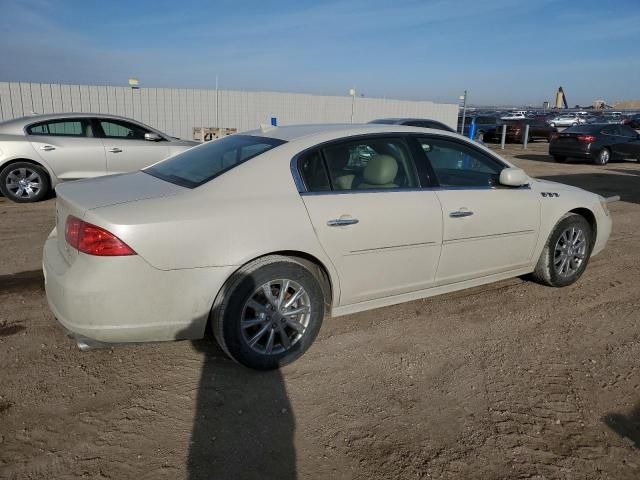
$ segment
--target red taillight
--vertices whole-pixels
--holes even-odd
[[[99,256],[119,256],[136,255],[136,252],[114,235],[103,228],[90,224],[70,215],[66,219],[65,238],[68,243],[79,251],[90,255]]]
[[[560,137],[559,136],[557,133],[552,133],[551,135],[551,139],[554,140]]]
[[[596,141],[596,137],[592,135],[579,135],[577,138],[579,141],[591,143],[595,141]]]

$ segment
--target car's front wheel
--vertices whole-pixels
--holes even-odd
[[[553,121],[551,124],[550,122],[550,126],[554,128],[556,127],[556,125]]]
[[[533,274],[534,279],[541,283],[555,287],[563,287],[571,284],[578,280],[586,268],[590,257],[592,241],[592,228],[585,218],[578,214],[568,213],[556,225],[549,237]]]
[[[41,167],[32,163],[26,162],[17,162],[7,166],[0,171],[0,190],[4,196],[15,202],[21,203],[36,202],[45,198],[49,191],[50,186],[49,179],[45,170]]]
[[[262,370],[274,369],[296,360],[310,347],[319,332],[324,316],[325,299],[322,287],[316,275],[304,264],[292,258],[281,256],[269,256],[254,261],[242,268],[232,277],[216,300],[212,313],[212,326],[215,337],[223,350],[234,360],[250,368]]]

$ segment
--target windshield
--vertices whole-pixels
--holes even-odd
[[[177,184],[189,188],[194,188],[207,182],[238,165],[284,143],[283,140],[271,138],[245,135],[232,135],[205,144],[201,146],[193,148],[143,170],[146,173],[171,183]]]

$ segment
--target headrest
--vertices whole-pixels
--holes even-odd
[[[376,155],[369,160],[368,163],[363,172],[363,178],[367,183],[375,185],[382,185],[392,183],[394,180],[398,171],[398,167],[396,159],[388,155]]]

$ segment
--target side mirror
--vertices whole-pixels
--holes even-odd
[[[499,179],[499,183],[506,186],[517,187],[522,186],[529,183],[529,178],[527,174],[522,169],[518,168],[510,167],[512,168],[506,168],[501,171]]]
[[[145,133],[144,135],[144,139],[148,141],[153,141],[155,142],[163,140],[161,139],[163,138],[159,135],[155,133]]]

